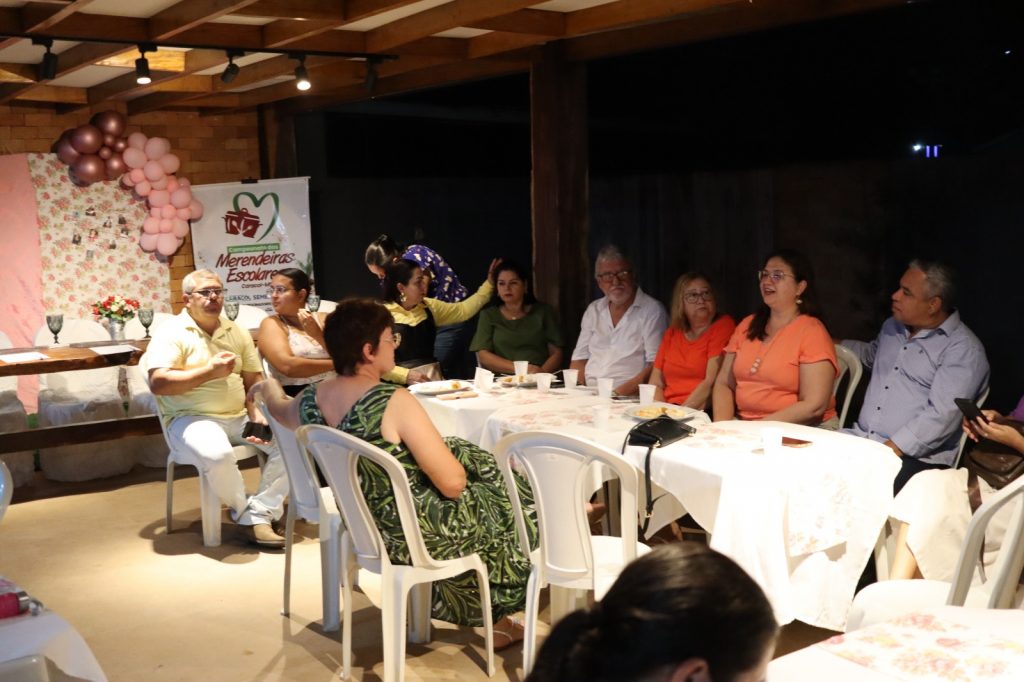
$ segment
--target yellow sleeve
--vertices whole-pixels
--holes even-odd
[[[396,365],[393,369],[383,375],[382,380],[403,385],[407,385],[409,369],[401,366]]]
[[[444,302],[431,298],[423,299],[424,304],[429,307],[438,326],[450,325],[468,320],[474,316],[489,302],[493,292],[493,286],[489,280],[485,280],[474,294],[461,302],[453,303]]]

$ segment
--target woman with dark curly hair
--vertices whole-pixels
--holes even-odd
[[[590,682],[619,682],[632,679],[655,682],[762,682],[774,651],[778,628],[771,606],[760,587],[730,559],[699,543],[685,542],[660,546],[627,566],[602,600],[591,607],[569,614],[556,625],[544,643],[526,682],[560,682],[564,680],[586,680]]]

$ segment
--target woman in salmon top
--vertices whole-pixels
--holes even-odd
[[[721,363],[723,350],[736,326],[732,318],[726,315],[718,315],[715,292],[708,278],[701,273],[690,272],[679,276],[674,289],[671,310],[671,322],[664,335],[655,360],[649,382],[657,387],[654,399],[703,410],[707,407]]]
[[[715,421],[738,418],[748,420],[770,420],[838,428],[832,390],[838,368],[833,342],[818,314],[810,263],[804,255],[794,250],[782,250],[771,255],[757,274],[764,306],[741,322],[725,348],[725,357],[714,387],[713,408]]]

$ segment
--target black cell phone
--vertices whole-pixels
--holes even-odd
[[[972,422],[979,418],[988,424],[988,420],[983,414],[974,401],[964,398],[955,398],[954,401],[965,417]]]
[[[269,425],[247,422],[243,429],[242,436],[245,437],[255,437],[266,442],[273,440],[273,435]]]

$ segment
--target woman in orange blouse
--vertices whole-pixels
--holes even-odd
[[[657,386],[655,399],[702,410],[706,409],[720,365],[723,349],[735,329],[735,323],[731,317],[718,314],[714,289],[705,275],[695,272],[689,272],[679,277],[674,288],[671,312],[671,323],[664,335],[648,382]]]
[[[782,250],[770,256],[757,275],[764,304],[758,311],[741,322],[726,347],[722,367],[715,384],[713,396],[714,420],[738,419],[770,420],[838,428],[832,389],[838,370],[833,342],[823,323],[819,320],[812,281],[813,275],[809,261],[798,251]]]

